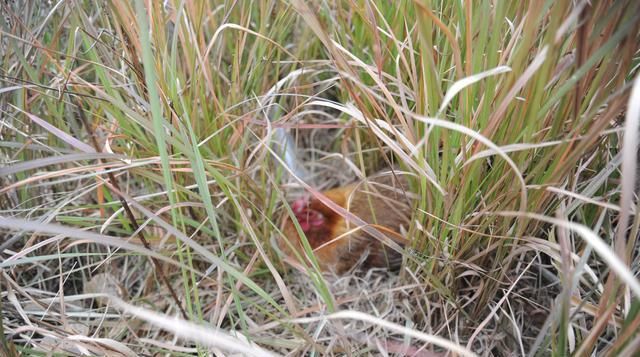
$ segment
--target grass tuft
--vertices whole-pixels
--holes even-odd
[[[640,3],[631,0],[563,1],[278,1],[16,1],[0,1],[0,313],[0,355],[204,355],[225,353],[310,355],[383,354],[434,356],[451,351],[461,355],[634,355],[640,348],[640,221],[638,143],[640,128]],[[404,264],[399,274],[375,270],[341,277],[321,275],[316,266],[301,274],[285,264],[274,242],[281,238],[281,219],[292,213],[287,203],[305,191],[316,192],[365,178],[391,166],[408,177],[417,202],[407,233]]]

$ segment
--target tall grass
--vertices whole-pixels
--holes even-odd
[[[207,355],[211,351],[240,352],[248,355],[372,353],[425,354],[451,350],[461,354],[592,355],[631,355],[640,348],[638,210],[636,169],[639,122],[640,84],[634,84],[639,63],[640,5],[634,1],[321,1],[114,1],[2,2],[0,81],[0,181],[1,351],[6,354],[58,353]],[[302,187],[271,148],[287,131],[307,172],[303,180],[317,190],[343,184],[392,166],[411,177],[411,191],[420,198],[407,235],[411,242],[400,274],[328,278],[311,268],[306,276],[290,272],[273,246],[288,199]]]

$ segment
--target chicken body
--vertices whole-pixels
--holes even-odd
[[[397,270],[402,261],[402,254],[386,245],[363,230],[358,224],[347,219],[315,198],[305,197],[293,202],[291,206],[300,226],[306,237],[320,266],[322,271],[343,274],[357,266],[364,268],[384,267]],[[327,190],[322,194],[336,204],[357,217],[402,247],[408,241],[400,233],[402,227],[408,229],[412,211],[412,200],[407,193],[408,187],[407,180],[401,176],[394,177],[390,172],[371,177],[367,181]],[[281,228],[286,239],[279,241],[280,248],[289,258],[299,262],[296,253],[304,259],[305,253],[300,236],[290,217],[286,215]]]

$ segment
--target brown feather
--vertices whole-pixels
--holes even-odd
[[[338,274],[342,274],[354,268],[358,263],[362,263],[362,268],[386,267],[392,269],[398,269],[402,260],[402,255],[363,231],[355,224],[350,222],[315,198],[310,198],[308,205],[310,209],[322,213],[326,220],[322,226],[308,230],[305,234],[323,271],[332,271]],[[367,181],[327,190],[323,193],[327,198],[361,219],[401,246],[407,241],[400,234],[400,226],[408,230],[412,209],[412,201],[407,193],[408,185],[405,177],[386,174],[373,176]],[[291,219],[286,214],[282,226],[284,235],[291,246],[281,239],[279,246],[289,257],[297,261],[293,248],[303,257],[305,256],[299,236]]]

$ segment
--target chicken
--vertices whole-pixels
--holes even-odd
[[[332,189],[322,192],[328,199],[365,222],[369,227],[364,229],[354,222],[322,203],[319,199],[307,196],[294,201],[291,206],[293,212],[312,249],[322,271],[343,274],[356,267],[367,269],[378,267],[385,267],[391,269],[398,269],[402,261],[402,254],[388,246],[378,238],[364,232],[365,229],[376,230],[401,247],[408,241],[401,234],[401,226],[408,230],[412,209],[412,201],[409,197],[407,180],[402,176],[393,176],[390,172],[374,176],[366,181]],[[281,228],[285,239],[280,239],[278,246],[294,262],[300,262],[298,256],[304,259],[305,253],[301,239],[293,222],[287,213],[284,218]]]

